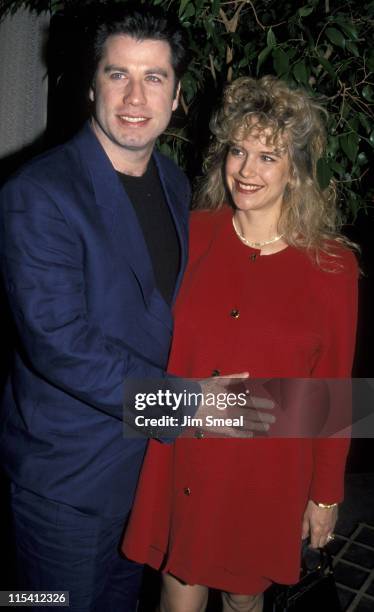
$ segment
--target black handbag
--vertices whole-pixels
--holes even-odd
[[[331,554],[325,549],[313,549],[309,547],[307,542],[304,542],[302,550],[301,575],[298,583],[294,585],[275,585],[272,587],[273,593],[272,608],[272,612],[315,612],[320,609],[332,612],[343,612],[339,600],[335,582]]]

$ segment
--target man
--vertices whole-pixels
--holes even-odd
[[[105,612],[135,610],[142,568],[120,557],[117,551],[127,514],[130,509],[145,447],[144,439],[122,439],[122,405],[126,378],[164,377],[172,331],[171,305],[182,277],[187,251],[187,218],[190,194],[187,179],[174,163],[153,150],[156,139],[168,125],[172,113],[177,107],[185,53],[183,34],[161,13],[142,7],[127,10],[122,6],[117,14],[98,29],[95,39],[95,72],[89,96],[93,104],[93,118],[74,139],[28,164],[6,184],[1,196],[4,283],[19,335],[13,368],[5,389],[2,441],[3,462],[10,479],[20,585],[23,590],[70,590],[70,610]]]
[[[145,447],[145,438],[122,438],[122,407],[129,380],[164,379],[172,332],[171,308],[186,264],[189,187],[186,177],[172,162],[153,150],[157,137],[164,131],[177,104],[186,52],[182,32],[159,11],[119,6],[112,17],[99,27],[94,38],[94,74],[89,96],[94,108],[91,120],[73,140],[31,162],[6,184],[1,194],[3,280],[19,336],[12,370],[5,389],[1,443],[4,466],[10,478],[20,589],[70,592],[70,609],[82,612],[135,611],[142,568],[122,558],[118,552],[121,536],[132,502]],[[219,383],[207,381],[205,389],[220,391]],[[259,416],[255,415],[252,429],[260,429]]]

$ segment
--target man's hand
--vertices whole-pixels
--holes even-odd
[[[245,372],[226,376],[218,376],[200,381],[202,393],[204,394],[204,400],[200,405],[195,415],[196,418],[201,418],[204,424],[207,416],[213,416],[217,418],[232,419],[237,419],[242,417],[243,422],[243,426],[239,427],[229,425],[223,426],[216,426],[212,425],[208,426],[203,425],[200,429],[203,433],[207,433],[224,437],[236,437],[245,438],[252,437],[254,432],[267,432],[271,424],[275,422],[275,417],[267,412],[263,412],[263,410],[271,410],[274,406],[274,402],[265,397],[259,397],[251,396],[244,383],[249,377],[249,373]],[[222,397],[229,394],[238,396],[240,394],[241,402],[236,405],[228,405],[224,410],[219,410],[205,399],[209,396]],[[219,405],[217,400],[215,406]]]
[[[325,546],[331,538],[338,516],[338,505],[331,508],[321,508],[316,503],[309,499],[303,518],[302,531],[302,540],[310,536],[311,546],[313,548],[319,548]]]

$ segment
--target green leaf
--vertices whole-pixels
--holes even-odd
[[[345,198],[349,205],[348,211],[344,214],[343,212],[343,221],[347,218],[347,214],[349,214],[353,222],[355,222],[357,218],[357,215],[361,206],[356,193],[349,189],[345,189]],[[362,203],[365,208],[364,200]]]
[[[261,66],[267,58],[273,49],[270,47],[265,47],[260,53],[258,56],[256,72],[258,76],[259,72],[259,70]]]
[[[339,147],[339,142],[337,137],[329,135],[326,149],[328,155],[334,157]]]
[[[359,57],[360,55],[359,51],[356,44],[353,42],[349,40],[346,42],[346,46],[347,50],[351,52],[355,57]]]
[[[344,49],[345,47],[345,39],[343,35],[340,31],[335,28],[327,28],[326,30],[326,34],[330,41],[336,46],[338,46]]]
[[[209,38],[213,37],[215,33],[214,31],[214,27],[211,21],[206,19],[205,21],[204,19],[204,26],[206,30],[208,38]]]
[[[373,90],[371,86],[370,85],[366,85],[362,90],[362,94],[363,96],[367,101],[372,102],[374,101],[373,96]]]
[[[336,173],[339,177],[342,177],[344,173],[344,169],[341,164],[333,160],[331,160],[330,163],[330,167],[332,171]]]
[[[357,161],[360,166],[362,166],[368,163],[368,160],[366,155],[364,152],[360,152],[358,156],[357,157]]]
[[[334,81],[336,80],[337,76],[337,75],[331,63],[322,56],[318,55],[317,57],[318,61],[321,65]]]
[[[354,133],[349,133],[351,134],[344,135],[340,137],[340,146],[343,151],[351,162],[354,163],[356,159],[358,151],[359,141],[358,135]]]
[[[298,82],[303,84],[307,84],[308,79],[308,75],[305,63],[306,62],[302,61],[294,65],[293,69],[293,73],[295,77]]]
[[[374,146],[374,130],[373,130],[370,135],[369,138],[370,143]]]
[[[367,58],[366,62],[368,67],[370,71],[374,71],[374,52],[371,52]]]
[[[317,163],[317,176],[320,187],[322,190],[326,189],[329,185],[332,177],[332,173],[330,168],[327,162],[324,158],[320,158]]]
[[[183,78],[182,83],[182,87],[185,99],[187,103],[191,102],[196,92],[197,84],[196,79],[188,72]]]
[[[181,19],[185,20],[184,21],[195,14],[195,9],[192,3],[190,3],[186,8],[186,9]]]
[[[201,16],[204,12],[204,8],[205,0],[195,0],[195,12],[198,17],[202,17]],[[212,5],[212,12],[214,15],[214,5],[217,4],[217,0],[213,0]]]
[[[65,2],[63,1],[55,1],[51,3],[51,12],[54,13],[64,10],[66,8],[65,6]],[[17,4],[25,4],[25,2],[22,3],[20,2]],[[10,4],[15,4],[11,2]]]
[[[272,52],[273,62],[274,68],[278,76],[282,75],[287,72],[288,72],[289,68],[289,58],[286,52],[280,48],[275,48]]]
[[[287,50],[287,54],[290,60],[291,60],[296,56],[298,52],[296,48],[288,48]]]
[[[357,114],[355,114],[348,120],[348,124],[351,130],[357,133],[359,129],[359,119]]]
[[[267,47],[274,47],[276,44],[276,38],[273,31],[271,27],[270,27],[267,33]]]
[[[158,145],[158,150],[163,154],[169,157],[171,156],[172,149],[171,149],[170,145],[166,143],[161,143],[163,144]]]
[[[240,61],[238,65],[238,68],[241,68],[245,66],[248,66],[249,63],[247,58],[245,57],[243,57]]]
[[[341,116],[345,119],[349,118],[352,112],[352,108],[345,100],[345,98],[343,98],[342,101],[341,110],[340,108]]]
[[[301,17],[306,17],[310,15],[313,12],[314,8],[314,7],[305,6],[298,9],[298,13],[300,16]]]
[[[212,13],[214,16],[218,15],[221,3],[221,0],[213,0],[212,3],[212,10],[211,8]]]
[[[353,24],[342,20],[342,19],[337,18],[336,21],[338,23],[339,27],[343,29],[343,30],[349,38],[357,42],[359,38],[358,33],[356,29]]]
[[[369,133],[371,128],[371,122],[367,116],[363,113],[359,113],[359,119],[361,124],[364,128],[366,131],[366,133]]]
[[[185,10],[187,6],[190,1],[191,0],[181,0],[180,3],[179,11],[178,13],[179,17],[181,17]]]

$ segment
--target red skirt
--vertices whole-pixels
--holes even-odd
[[[123,544],[122,551],[131,559],[172,574],[188,584],[200,584],[234,593],[251,594],[263,592],[273,581],[288,584],[296,582],[299,576],[302,518],[308,498],[309,482],[305,475],[311,474],[312,450],[310,440],[275,440],[181,439],[170,445],[151,440],[140,478],[133,510]]]

